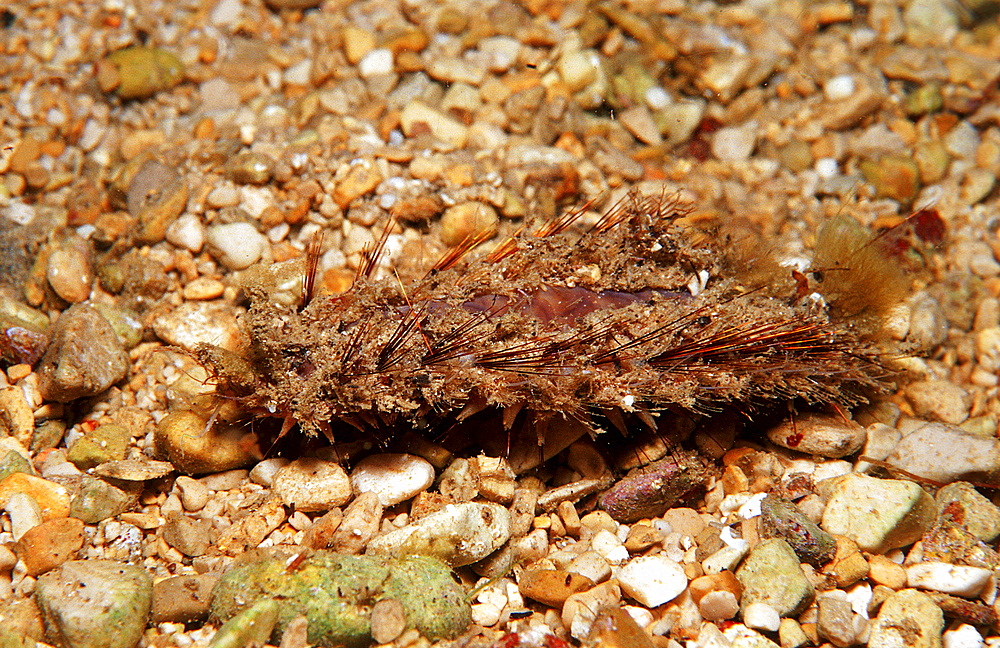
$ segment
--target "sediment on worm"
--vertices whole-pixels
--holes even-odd
[[[625,419],[655,428],[658,414],[683,412],[692,418],[730,408],[749,410],[787,400],[854,406],[885,386],[890,373],[881,360],[885,351],[876,340],[877,317],[857,318],[858,313],[883,313],[890,298],[883,292],[864,300],[877,247],[857,258],[832,245],[840,256],[824,258],[825,273],[841,294],[831,294],[831,304],[799,292],[789,270],[767,261],[754,267],[773,269],[769,281],[747,285],[727,252],[725,240],[693,233],[683,222],[691,210],[674,197],[629,195],[609,208],[590,229],[575,229],[577,213],[502,241],[482,258],[469,260],[484,238],[472,238],[436,263],[424,277],[404,284],[395,278],[373,279],[384,237],[366,256],[352,289],[340,295],[313,294],[313,261],[302,303],[275,298],[289,271],[273,268],[252,273],[245,285],[251,304],[245,321],[251,342],[249,357],[238,361],[206,346],[197,353],[217,374],[221,389],[249,409],[283,418],[309,436],[339,437],[334,428],[356,429],[388,441],[414,427],[442,436],[460,429],[471,435],[528,436],[528,444],[543,445],[552,422],[576,421],[583,432],[623,427]],[[469,425],[493,410],[498,425],[476,431]],[[852,240],[863,247],[867,239],[858,233]],[[851,262],[867,264],[859,271]]]

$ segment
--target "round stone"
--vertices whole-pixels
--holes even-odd
[[[382,454],[370,456],[360,461],[351,473],[351,483],[356,493],[371,491],[375,493],[383,506],[391,506],[406,500],[427,489],[433,482],[435,475],[433,466],[422,458],[407,454]]]
[[[266,237],[258,231],[252,224],[244,222],[231,223],[214,225],[208,229],[206,238],[213,255],[225,266],[231,270],[242,270],[257,262],[263,255],[268,245]]]
[[[273,490],[286,505],[303,512],[327,511],[334,507],[344,505],[350,498],[352,494],[350,479],[338,463],[314,458],[302,458],[294,461],[279,470],[273,480]]]

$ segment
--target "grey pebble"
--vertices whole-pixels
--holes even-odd
[[[368,544],[368,553],[386,555],[421,555],[432,556],[454,567],[470,564],[486,557],[501,547],[511,537],[511,518],[507,508],[494,504],[465,503],[446,506],[442,509],[406,526],[375,538]]]
[[[146,625],[152,598],[152,580],[142,567],[105,560],[80,560],[66,562],[60,567],[39,577],[36,583],[35,598],[42,611],[49,639],[64,648],[131,648],[139,642]]]
[[[944,622],[942,610],[927,594],[913,589],[905,589],[892,593],[882,605],[878,615],[872,624],[868,644],[868,648],[898,648],[903,645],[909,648],[940,648]]]
[[[904,436],[885,460],[892,465],[924,478],[946,483],[961,480],[1000,484],[1000,439],[981,437],[967,432],[960,428],[943,423],[927,423]]]
[[[129,357],[121,340],[107,320],[88,304],[76,304],[63,312],[55,324],[52,333],[52,340],[38,368],[40,390],[43,397],[50,401],[66,402],[98,394],[124,378],[129,368]]]
[[[780,538],[788,542],[800,560],[818,567],[832,559],[836,551],[836,540],[804,515],[794,503],[774,495],[770,495],[761,501],[760,534],[762,538]]]
[[[764,603],[771,606],[783,617],[796,615],[812,602],[815,590],[800,567],[799,559],[790,545],[782,539],[765,539],[753,547],[736,573],[737,578],[745,589],[740,603],[743,610],[753,603]]]

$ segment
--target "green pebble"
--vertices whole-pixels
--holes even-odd
[[[67,455],[68,460],[82,470],[87,470],[107,461],[124,459],[131,437],[130,432],[122,426],[113,424],[107,424],[98,427],[88,434],[78,439],[69,447]]]
[[[236,567],[223,575],[213,592],[212,615],[217,620],[227,621],[263,600],[274,599],[280,602],[276,630],[278,637],[292,619],[300,615],[308,617],[308,642],[323,646],[367,647],[372,643],[370,620],[371,606],[383,599],[394,599],[402,603],[409,628],[415,628],[428,639],[452,638],[463,632],[471,622],[471,613],[464,591],[454,578],[449,567],[436,559],[420,556],[392,558],[346,555],[317,550],[292,571],[286,557],[272,556]]]

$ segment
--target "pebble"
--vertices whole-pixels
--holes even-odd
[[[401,528],[375,538],[368,544],[368,552],[377,554],[404,555],[415,554],[433,556],[455,567],[470,564],[486,557],[501,547],[511,537],[511,516],[507,509],[495,504],[464,503],[447,505],[442,509]]]
[[[106,480],[88,475],[74,475],[51,478],[68,489],[71,498],[70,515],[81,520],[87,524],[95,524],[125,512],[134,506],[138,499],[143,483],[113,485]]]
[[[188,623],[206,618],[209,612],[212,591],[221,574],[210,572],[203,574],[173,576],[155,582],[152,589],[151,621],[156,624],[165,622]]]
[[[765,603],[771,606],[782,616],[793,616],[802,611],[813,600],[814,588],[801,569],[798,558],[788,543],[779,539],[767,539],[761,541],[751,549],[736,575],[743,588],[741,608],[745,613],[747,607],[755,603]]]
[[[984,542],[990,543],[1000,537],[1000,508],[980,493],[968,482],[954,482],[938,490],[935,498],[942,513],[942,517],[946,517]]]
[[[129,368],[129,358],[123,343],[106,318],[88,304],[76,304],[62,313],[54,326],[51,336],[52,340],[37,369],[39,377],[39,390],[46,400],[64,402],[98,394],[124,378]]]
[[[601,610],[619,606],[621,598],[621,588],[614,580],[596,586],[587,591],[574,594],[568,597],[562,608],[561,619],[564,627],[568,629],[571,636],[582,640],[588,636],[594,623],[600,614]]]
[[[441,216],[440,235],[442,241],[449,246],[456,246],[468,238],[478,235],[484,232],[494,232],[498,226],[499,220],[496,210],[492,206],[482,202],[474,201],[460,203],[447,208]]]
[[[207,419],[191,411],[180,410],[167,415],[157,425],[154,434],[154,446],[159,456],[165,458],[180,472],[188,474],[214,473],[247,466],[254,459],[245,443],[248,433],[242,426],[224,424],[217,422],[210,428],[206,430]]]
[[[364,55],[358,62],[358,71],[362,78],[368,79],[374,76],[388,74],[393,72],[394,66],[393,55],[392,51],[386,48],[374,48],[364,54]]]
[[[231,270],[243,270],[257,262],[269,249],[269,244],[266,237],[257,230],[251,223],[243,222],[214,224],[208,228],[206,234],[206,241],[212,254],[227,268]]]
[[[1000,439],[993,439],[971,434],[957,427],[943,423],[928,423],[905,435],[886,460],[890,464],[921,477],[943,483],[966,479],[972,481],[1000,484]]]
[[[780,626],[781,618],[777,610],[769,604],[761,602],[757,602],[746,606],[743,612],[743,621],[747,627],[759,630],[764,630],[770,632],[776,632]]]
[[[637,105],[623,111],[618,115],[618,119],[640,142],[652,146],[657,146],[663,143],[663,137],[648,108],[643,105]]]
[[[424,133],[430,133],[433,137],[449,147],[454,149],[461,148],[465,143],[468,136],[468,128],[456,120],[434,109],[419,101],[415,100],[407,103],[400,115],[400,123],[405,136],[414,137]]]
[[[943,648],[982,648],[984,641],[982,636],[975,626],[963,623],[944,632],[942,636],[942,644]]]
[[[590,542],[591,548],[605,559],[609,563],[613,565],[620,565],[625,563],[629,558],[629,552],[624,546],[623,542],[618,538],[616,534],[606,529],[601,529],[595,533]]]
[[[687,587],[688,580],[682,565],[660,554],[633,558],[620,569],[617,575],[622,590],[630,597],[648,607],[656,607],[677,598]]]
[[[210,492],[209,488],[199,481],[187,476],[181,475],[174,482],[174,488],[178,493],[185,510],[193,512],[201,510],[208,503],[210,496]]]
[[[134,311],[125,307],[102,303],[92,303],[91,305],[108,321],[127,349],[131,350],[141,342],[144,331],[143,323]]]
[[[868,560],[869,566],[869,578],[872,583],[888,587],[893,590],[899,590],[906,586],[906,570],[900,565],[883,555],[876,554],[871,556]]]
[[[151,460],[144,457],[140,458],[108,461],[94,468],[93,473],[101,477],[130,482],[142,482],[161,478],[173,472],[173,466],[168,462]]]
[[[376,494],[369,492],[360,492],[344,511],[335,530],[330,535],[325,547],[347,554],[360,554],[380,529],[384,508]]]
[[[817,630],[820,636],[839,648],[846,648],[857,643],[857,632],[855,624],[855,616],[851,604],[841,590],[835,590],[817,597],[818,614],[817,619]]]
[[[390,643],[399,637],[407,627],[406,611],[402,604],[396,599],[382,599],[373,606],[370,614],[371,632],[373,640],[380,644]]]
[[[138,220],[139,226],[135,236],[138,243],[151,245],[160,242],[165,238],[168,228],[183,212],[186,206],[189,195],[187,183],[183,178],[175,178],[147,200],[144,200],[139,208],[132,212]]]
[[[268,644],[277,624],[279,609],[279,603],[273,599],[264,599],[245,606],[225,622],[213,636],[211,645],[215,648],[238,648],[242,647]]]
[[[14,550],[20,560],[24,561],[25,569],[30,576],[36,577],[57,567],[73,557],[84,545],[84,524],[80,519],[65,517],[46,521],[26,531],[14,545]]]
[[[518,580],[518,588],[522,596],[537,601],[554,608],[561,608],[568,597],[574,594],[591,589],[596,583],[591,579],[581,574],[563,570],[535,569],[528,569],[523,572]]]
[[[758,524],[760,536],[764,538],[782,538],[788,543],[802,561],[818,567],[832,559],[836,550],[836,540],[804,515],[794,503],[773,495],[769,495],[761,501],[761,513]]]
[[[932,525],[937,515],[937,507],[933,499],[917,484],[910,481],[879,479],[858,474],[850,474],[838,479],[833,489],[823,514],[821,526],[828,533],[845,536],[855,541],[862,550],[881,554],[890,549],[905,546],[917,541]]]
[[[6,499],[3,507],[10,519],[10,528],[12,537],[17,541],[26,534],[29,530],[42,523],[43,519],[41,509],[32,497],[22,492],[15,492]]]
[[[312,549],[329,549],[332,544],[334,535],[344,517],[343,513],[339,508],[335,508],[316,519],[309,527],[304,530],[301,542],[301,545]]]
[[[211,526],[211,520],[196,520],[189,517],[181,516],[168,521],[161,529],[162,538],[172,547],[176,549],[186,556],[193,557],[201,556],[207,553],[211,544],[210,530]]]
[[[69,448],[66,459],[82,470],[87,470],[107,461],[124,459],[127,450],[132,438],[129,430],[123,426],[114,424],[107,424],[99,426],[83,436],[79,437]]]
[[[972,402],[972,396],[966,390],[950,381],[946,380],[924,380],[910,383],[903,389],[917,416],[932,418],[953,425],[958,425],[967,419]]]
[[[605,582],[612,574],[612,569],[610,563],[602,556],[595,551],[590,550],[582,553],[572,559],[566,567],[567,571],[581,575],[588,578],[596,583]]]
[[[308,457],[295,460],[280,469],[274,478],[272,490],[288,506],[303,512],[327,511],[334,507],[343,505],[351,498],[352,492],[350,479],[339,463]]]
[[[372,606],[383,600],[396,601],[403,607],[407,628],[414,628],[429,640],[452,638],[464,631],[472,620],[464,589],[454,580],[451,570],[440,561],[423,556],[393,557],[350,556],[327,551],[316,551],[297,564],[296,569],[288,569],[288,558],[277,556],[241,564],[226,572],[213,592],[211,613],[215,619],[227,620],[258,601],[275,600],[279,606],[277,625],[279,634],[293,617],[303,614],[308,618],[310,643],[322,645],[368,646],[372,640],[369,619]],[[273,599],[275,590],[283,593],[279,599]]]
[[[409,499],[428,488],[433,482],[435,475],[434,467],[427,461],[414,455],[404,454],[380,454],[367,457],[359,462],[352,471],[350,478],[355,493],[374,492],[383,506],[392,506]]]
[[[907,581],[908,586],[937,591],[969,598],[974,598],[978,596],[989,581],[993,571],[985,568],[929,561],[916,563],[906,567]]]
[[[78,245],[64,244],[49,254],[46,275],[49,284],[59,297],[70,303],[78,303],[87,299],[90,295],[94,274],[87,252]]]
[[[867,437],[865,428],[840,416],[832,416],[811,413],[796,416],[794,420],[787,420],[767,431],[768,440],[777,445],[801,452],[829,458],[839,458],[854,454],[864,446]]]
[[[225,290],[225,284],[219,280],[209,277],[199,277],[185,284],[183,291],[183,295],[186,300],[211,300],[222,296]]]
[[[200,252],[205,243],[205,226],[201,224],[201,220],[193,214],[182,214],[179,218],[170,224],[165,233],[166,238],[168,242],[180,248],[196,254]]]
[[[714,135],[711,145],[712,154],[717,159],[724,162],[743,162],[748,160],[756,146],[757,138],[757,123],[749,122],[739,127],[727,127],[719,129]]]
[[[105,560],[66,561],[62,566],[39,577],[36,583],[35,598],[49,628],[61,639],[61,645],[67,648],[133,648],[139,641],[145,628],[152,598],[152,580],[142,567]]]
[[[52,481],[24,473],[17,472],[9,475],[0,482],[0,507],[6,508],[13,495],[22,494],[31,498],[39,508],[43,520],[67,517],[70,513],[70,498],[66,488]]]
[[[268,182],[271,178],[275,162],[269,157],[263,154],[250,151],[244,151],[231,158],[226,164],[225,169],[227,177],[235,183],[242,184],[262,185]]]
[[[156,47],[133,46],[115,51],[107,55],[96,64],[95,69],[98,84],[103,92],[112,92],[122,99],[144,99],[158,92],[170,89],[182,80],[184,73],[184,65],[172,52]]]
[[[890,595],[882,605],[876,618],[871,625],[867,648],[941,648],[941,635],[944,628],[944,620],[942,611],[927,594],[911,589],[904,589]]]
[[[600,496],[599,505],[620,523],[631,523],[643,518],[657,518],[685,497],[701,488],[708,476],[700,461],[693,455],[676,452],[645,467],[634,469]]]
[[[241,311],[229,304],[216,302],[185,302],[156,317],[152,323],[153,330],[159,338],[166,342],[193,352],[199,344],[208,344],[232,351],[240,348],[244,336],[238,325],[238,317]]]
[[[29,446],[34,435],[35,419],[32,408],[25,399],[23,390],[16,387],[5,387],[0,389],[0,412],[4,412],[0,419],[0,432],[16,439],[24,446]],[[2,479],[2,470],[0,470],[0,479]]]
[[[333,199],[341,209],[345,209],[352,201],[365,195],[372,191],[382,182],[383,178],[378,166],[369,160],[365,159],[352,164],[345,176],[338,181],[333,193]]]
[[[280,469],[290,463],[289,459],[281,457],[272,457],[259,462],[250,470],[249,475],[250,480],[257,484],[269,487],[272,485],[274,477]]]

